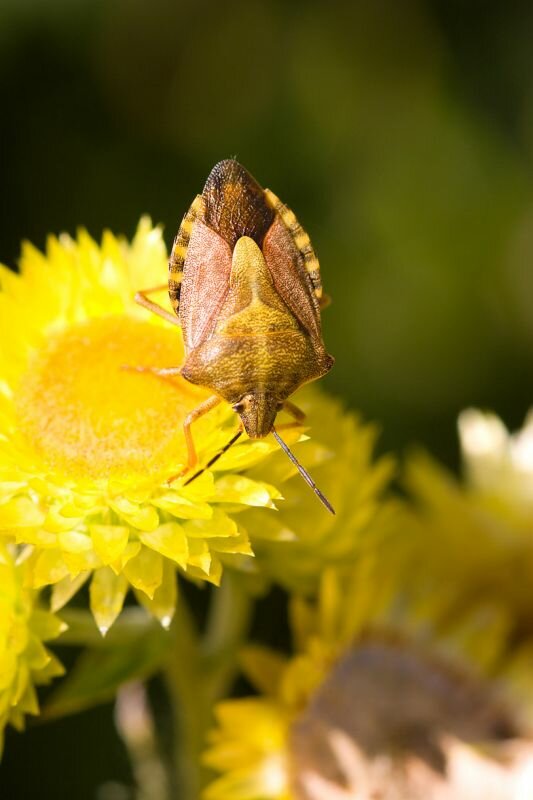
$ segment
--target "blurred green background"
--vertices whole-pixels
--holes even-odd
[[[519,424],[533,398],[533,47],[533,4],[526,2],[443,0],[369,0],[365,2],[154,0],[1,0],[0,13],[1,181],[0,260],[14,266],[22,237],[43,248],[47,233],[86,227],[98,238],[104,226],[131,236],[142,212],[163,224],[169,244],[185,211],[215,162],[232,154],[294,209],[311,236],[322,265],[325,288],[335,301],[324,315],[325,339],[338,363],[323,384],[383,426],[382,447],[402,451],[410,442],[421,442],[447,463],[457,464],[455,421],[458,411],[469,403],[496,409],[512,427]],[[0,797],[10,800],[50,797],[107,800],[129,800],[113,782],[130,780],[125,756],[112,734],[109,708],[56,725],[36,728],[24,739],[11,734],[0,774]]]

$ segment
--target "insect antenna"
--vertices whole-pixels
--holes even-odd
[[[183,483],[184,487],[188,485],[201,475],[201,474],[215,463],[239,438],[242,435],[243,431],[241,428],[231,439],[228,443],[221,448],[208,462],[208,463]]]
[[[324,495],[317,486],[313,479],[305,469],[298,461],[295,456],[284,441],[280,437],[275,428],[272,428],[272,432],[275,438],[287,455],[291,461],[296,467],[303,478],[315,493],[323,504],[332,514],[336,513],[332,506]]]

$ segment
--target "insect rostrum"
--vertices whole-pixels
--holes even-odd
[[[220,161],[211,171],[201,195],[197,195],[185,216],[174,241],[169,263],[169,297],[183,331],[186,359],[179,369],[159,370],[160,374],[179,374],[192,383],[212,389],[213,395],[187,417],[184,426],[189,455],[187,470],[195,466],[197,459],[190,427],[192,422],[222,400],[229,402],[241,418],[241,426],[251,438],[261,438],[273,432],[276,415],[283,408],[301,421],[304,415],[287,399],[298,387],[327,373],[335,360],[325,350],[321,331],[320,310],[323,299],[319,265],[308,236],[289,209],[270,190],[264,190],[236,160]],[[172,316],[147,298],[148,291],[137,294],[138,302],[172,321]],[[328,507],[332,510],[305,471],[298,465],[301,472]]]

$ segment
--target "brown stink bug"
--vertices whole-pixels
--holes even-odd
[[[241,419],[240,431],[206,466],[211,466],[245,430],[250,438],[263,438],[271,432],[327,508],[334,513],[332,507],[280,437],[274,426],[277,413],[283,408],[301,423],[305,415],[287,399],[300,385],[324,376],[335,361],[325,350],[321,332],[320,309],[323,303],[319,264],[307,235],[291,211],[269,190],[263,190],[255,180],[236,160],[223,160],[212,169],[202,193],[195,198],[184,218],[174,241],[169,263],[168,295],[177,318],[147,297],[153,289],[137,293],[137,303],[182,327],[186,357],[183,366],[164,369],[140,368],[161,375],[180,375],[192,383],[212,389],[214,394],[189,414],[183,423],[188,452],[188,464],[182,475],[198,463],[191,428],[191,423],[223,400],[229,402]]]

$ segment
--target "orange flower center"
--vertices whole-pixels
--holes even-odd
[[[178,469],[184,462],[185,450],[182,426],[185,415],[201,401],[206,393],[179,377],[163,378],[152,374],[127,370],[124,366],[174,367],[183,363],[183,350],[178,332],[124,316],[92,319],[72,327],[51,339],[46,347],[38,353],[17,391],[15,402],[21,430],[45,462],[54,469],[65,473],[91,477],[117,477],[136,474],[146,477]]]

